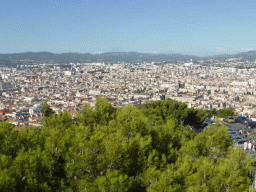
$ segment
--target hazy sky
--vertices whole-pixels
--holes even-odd
[[[91,53],[102,52],[126,52],[130,51],[164,53],[177,53],[198,55],[199,56],[217,54],[234,53],[243,51],[256,50],[256,0],[173,0],[169,1],[165,0],[68,0],[41,0],[37,1],[33,0],[8,0],[6,1],[1,1],[0,10],[0,53],[14,53],[31,51],[34,52],[44,51],[56,53],[76,52],[83,53],[87,52]]]

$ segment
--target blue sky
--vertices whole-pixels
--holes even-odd
[[[81,53],[116,52],[126,52],[131,51],[152,53],[178,53],[202,56],[218,54],[226,54],[252,50],[256,50],[256,0],[250,0],[177,0],[166,1],[160,0],[100,0],[41,0],[37,1],[27,0],[19,1],[10,0],[1,2],[0,11],[0,53],[16,53],[29,51],[34,52],[44,51],[58,53],[76,52]]]

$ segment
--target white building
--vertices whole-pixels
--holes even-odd
[[[254,86],[255,84],[255,79],[249,79],[249,85]]]
[[[232,85],[237,86],[248,86],[249,83],[246,81],[241,82],[239,81],[234,81],[233,80]]]
[[[238,73],[238,68],[230,68],[230,71],[233,73]]]
[[[184,66],[187,67],[192,67],[193,65],[192,58],[191,61],[189,63],[185,63]]]
[[[70,71],[64,71],[64,75],[67,76],[71,76],[72,72]]]
[[[31,102],[36,101],[38,100],[34,97],[26,97],[22,100],[25,102]]]

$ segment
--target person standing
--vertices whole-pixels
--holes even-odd
[[[250,152],[252,148],[252,144],[249,140],[248,147],[248,151]]]
[[[245,153],[246,151],[248,147],[247,139],[244,143],[244,149]]]
[[[248,131],[247,134],[247,138],[250,139],[251,135],[250,131]]]
[[[245,128],[244,127],[243,134],[244,138],[248,137],[247,136],[246,134],[247,132]]]

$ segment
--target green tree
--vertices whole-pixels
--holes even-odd
[[[99,95],[96,100],[96,103],[94,107],[95,109],[95,119],[97,124],[103,125],[107,125],[110,120],[112,119],[115,112],[115,108],[113,107],[112,106],[108,101],[103,99],[102,96],[103,95]]]
[[[186,118],[189,124],[194,118],[200,121],[207,111],[203,110],[187,109],[186,105],[172,100],[156,102],[140,106],[128,106],[115,109],[105,100],[99,97],[94,108],[90,108],[85,105],[78,117],[78,121],[73,124],[71,115],[66,111],[53,115],[49,115],[46,122],[39,127],[26,128],[22,127],[20,131],[13,129],[13,125],[8,122],[0,122],[0,191],[138,191],[247,191],[251,182],[247,175],[250,170],[251,157],[244,154],[243,150],[235,148],[225,126],[216,124],[210,126],[199,133],[194,133],[189,126],[183,125]]]
[[[218,117],[222,117],[223,118],[227,116],[234,116],[234,111],[230,108],[226,108],[228,109],[220,109],[216,111],[216,116]]]
[[[89,107],[85,104],[82,109],[81,112],[82,113],[78,113],[77,118],[78,118],[78,122],[83,123],[85,124],[83,125],[88,125],[92,128],[94,124],[107,125],[110,120],[113,119],[113,118],[115,114],[115,109],[108,101],[103,99],[102,96],[103,95],[99,95],[96,100],[95,106],[93,107]]]
[[[50,107],[47,102],[49,102],[47,100],[42,103],[41,104],[39,107],[41,113],[44,118],[48,118],[52,113],[53,115],[53,111]]]
[[[92,128],[94,124],[95,122],[96,124],[96,114],[94,109],[89,107],[87,104],[84,104],[80,113],[77,113],[77,122],[79,122],[85,125],[86,126],[90,126]]]

